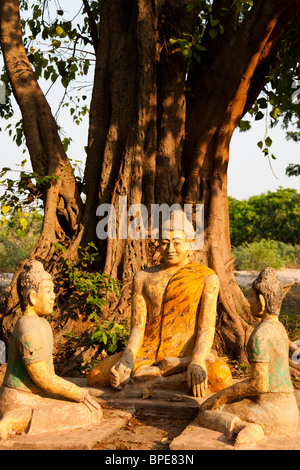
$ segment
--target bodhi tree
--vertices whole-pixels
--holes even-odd
[[[82,1],[81,22],[75,14],[72,20],[65,20],[66,12],[55,2],[44,0],[35,1],[0,0],[0,32],[1,48],[5,63],[5,72],[2,78],[14,96],[22,113],[22,126],[34,173],[41,179],[35,189],[40,192],[44,206],[44,220],[40,238],[30,257],[41,258],[49,271],[57,274],[64,259],[76,259],[79,247],[94,241],[102,255],[101,270],[128,285],[134,273],[150,261],[147,240],[124,238],[118,237],[102,241],[96,237],[97,206],[110,203],[115,207],[118,222],[119,197],[126,196],[128,206],[143,203],[150,213],[152,204],[204,204],[205,216],[204,246],[197,255],[197,260],[213,268],[220,278],[217,336],[239,361],[246,362],[245,346],[253,325],[247,301],[235,281],[230,241],[227,190],[227,174],[230,140],[236,127],[248,128],[244,117],[249,111],[259,119],[266,108],[271,92],[277,97],[277,83],[283,67],[293,73],[299,48],[300,0],[177,0],[122,0]],[[68,156],[66,141],[61,135],[53,112],[39,84],[39,80],[62,81],[67,101],[67,91],[79,74],[85,75],[92,62],[82,55],[85,49],[94,57],[93,87],[88,111],[89,127],[86,139],[86,161],[83,184],[77,180]],[[7,309],[9,319],[16,305],[13,282]],[[39,37],[50,44],[47,56],[33,41]],[[55,13],[51,21],[45,16],[51,5]],[[65,248],[59,256],[55,250],[58,242]],[[3,113],[10,113],[9,98]],[[77,115],[76,107],[70,106],[72,114]],[[67,58],[62,54],[66,49],[71,52]]]

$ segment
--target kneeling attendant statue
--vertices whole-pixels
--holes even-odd
[[[250,377],[210,396],[201,406],[198,421],[201,426],[221,432],[235,439],[235,445],[257,444],[264,436],[272,436],[291,435],[297,431],[299,414],[289,370],[289,340],[283,325],[278,318],[283,297],[283,287],[275,271],[271,268],[265,268],[252,285],[249,300],[252,314],[262,320],[254,330],[248,341],[248,356],[251,368]]]
[[[44,317],[51,314],[53,310],[55,297],[51,275],[45,271],[42,264],[38,261],[32,260],[27,263],[19,275],[17,281],[17,288],[22,312],[22,316],[18,319],[10,340],[7,367],[6,372],[0,392],[0,439],[5,439],[12,435],[27,432],[33,434],[71,429],[92,425],[99,424],[102,417],[102,410],[100,406],[89,394],[88,390],[80,387],[56,375],[54,370],[52,353],[53,345],[53,336],[51,328],[48,322]]]

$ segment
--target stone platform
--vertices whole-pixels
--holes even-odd
[[[97,426],[81,428],[76,430],[37,434],[33,435],[23,435],[14,437],[0,442],[0,450],[92,450],[97,444],[101,442],[124,426],[132,416],[132,413],[119,410],[103,409],[103,418],[101,424]]]
[[[89,388],[85,379],[67,379],[90,390],[90,394],[103,406],[103,420],[99,426],[84,428],[67,432],[45,433],[37,435],[28,435],[16,436],[5,441],[0,441],[0,450],[90,450],[96,447],[102,448],[100,444],[110,437],[115,435],[128,424],[138,411],[143,416],[153,416],[168,420],[173,419],[179,423],[185,420],[188,424],[179,435],[173,439],[169,446],[170,451],[232,450],[300,450],[300,426],[297,433],[289,437],[266,438],[256,446],[242,448],[242,447],[235,448],[232,440],[217,432],[200,427],[196,422],[199,406],[206,398],[196,399],[183,393],[178,393],[170,391],[142,389],[138,390],[116,391],[112,389]],[[294,392],[300,408],[300,390]],[[134,439],[138,439],[137,434]]]
[[[170,450],[179,451],[198,450],[196,451],[207,450],[212,450],[216,451],[227,450],[278,450],[300,450],[300,425],[297,433],[288,437],[276,437],[264,438],[258,445],[243,447],[234,447],[234,443],[233,439],[227,438],[224,434],[201,427],[197,423],[195,419],[183,432],[170,443]]]
[[[197,423],[197,418],[199,406],[208,397],[199,399],[180,393],[160,390],[155,392],[145,389],[139,392],[135,392],[136,396],[131,397],[126,397],[126,393],[109,390],[101,390],[100,395],[96,388],[92,392],[98,401],[109,404],[117,408],[130,404],[137,410],[147,415],[172,417],[177,420],[187,418],[191,419],[191,423],[186,427],[182,433],[171,442],[169,448],[174,451],[190,451],[212,450],[216,451],[227,450],[300,450],[300,421],[298,432],[288,437],[285,436],[264,438],[258,445],[245,447],[234,447],[234,441],[221,433],[201,427]],[[295,390],[295,396],[300,410],[300,390]],[[139,394],[143,395],[142,399]]]

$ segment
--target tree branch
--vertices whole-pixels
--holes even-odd
[[[279,60],[277,56],[278,48],[278,43],[286,32],[290,32],[294,28],[295,32],[294,37],[299,40],[299,22],[300,18],[298,15],[292,23],[290,21],[290,15],[285,14],[277,25],[269,39],[261,55],[260,61],[251,81],[247,99],[243,113],[243,116],[251,109],[255,101],[264,87],[268,80],[267,76],[270,69],[275,66],[278,66],[284,62],[285,58],[289,53],[289,49]]]
[[[272,49],[277,47],[283,28],[279,27],[284,15],[285,24],[292,20],[300,10],[300,1],[284,3],[278,0],[263,1],[257,0],[251,10],[238,28],[235,35],[229,43],[225,43],[222,49],[203,76],[193,85],[191,92],[193,99],[189,106],[189,113],[187,123],[187,138],[183,153],[183,160],[186,165],[186,202],[196,201],[199,196],[199,172],[202,166],[210,144],[217,133],[219,135],[218,140],[221,161],[227,154],[224,150],[229,144],[232,133],[243,112],[253,77],[259,65],[266,60]]]
[[[0,0],[0,43],[4,58],[6,68],[13,91],[14,96],[20,108],[22,115],[24,132],[28,149],[30,154],[33,170],[41,176],[50,175],[56,176],[51,183],[43,187],[43,195],[45,199],[45,214],[43,230],[45,237],[52,241],[55,239],[53,232],[53,222],[56,218],[56,213],[59,197],[64,194],[68,202],[68,209],[70,211],[76,200],[80,213],[82,204],[77,185],[71,166],[58,133],[58,128],[50,107],[38,83],[31,65],[28,59],[23,42],[19,5],[18,0]]]
[[[87,13],[90,26],[91,30],[91,35],[93,46],[96,53],[97,49],[99,41],[97,26],[92,12],[90,6],[88,2],[88,0],[82,0]]]

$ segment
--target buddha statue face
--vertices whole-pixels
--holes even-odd
[[[40,283],[37,291],[33,290],[29,293],[30,299],[30,303],[35,314],[39,316],[45,316],[50,314],[53,312],[55,296],[53,282],[49,279],[43,279]]]
[[[262,317],[265,308],[265,304],[263,296],[258,294],[257,293],[253,287],[251,287],[249,294],[249,302],[252,316],[259,318]]]
[[[189,259],[189,252],[187,248],[187,241],[184,232],[180,230],[172,230],[168,231],[163,231],[161,240],[160,245],[161,254],[163,259],[167,266],[173,266],[182,265],[188,263]]]

